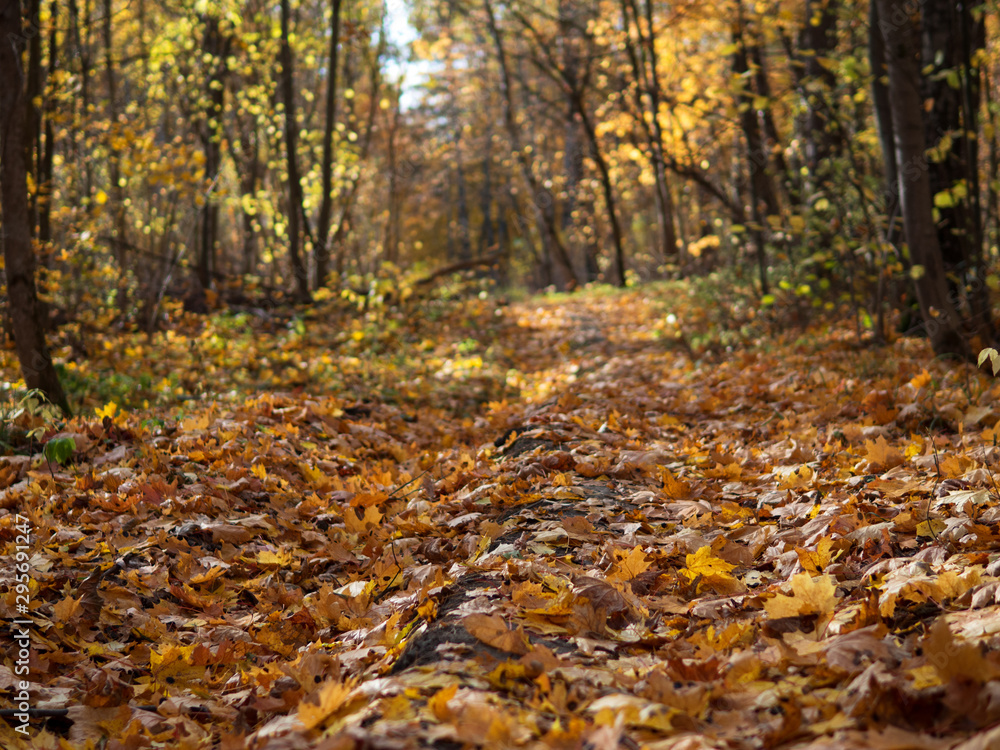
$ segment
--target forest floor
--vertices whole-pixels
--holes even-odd
[[[81,382],[99,372],[146,391],[147,405],[105,404],[60,426],[29,424],[38,414],[10,414],[38,429],[35,454],[0,457],[0,538],[4,545],[0,615],[12,624],[0,673],[0,744],[5,748],[329,748],[784,748],[983,749],[1000,745],[1000,497],[997,486],[1000,403],[994,382],[962,365],[934,361],[924,341],[904,338],[885,348],[859,347],[850,328],[745,328],[743,340],[712,331],[715,303],[672,286],[498,303],[490,298],[341,325],[307,314],[267,334],[260,320],[197,323],[151,339],[122,337],[101,343],[71,373]],[[196,387],[214,389],[218,397],[157,402]],[[23,680],[31,681],[27,700],[16,698]]]

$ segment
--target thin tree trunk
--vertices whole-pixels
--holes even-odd
[[[997,116],[991,96],[991,77],[985,76],[983,88],[986,105],[985,112],[989,122],[991,134],[988,140],[988,152],[989,174],[995,177],[987,181],[987,201],[986,210],[987,224],[984,230],[984,237],[988,237],[990,244],[995,244],[1000,236],[1000,193],[997,189],[995,176],[1000,175],[1000,144],[997,133],[1000,126],[1000,120]],[[989,229],[989,219],[993,222],[992,233]]]
[[[125,217],[125,201],[124,190],[121,184],[121,174],[119,158],[120,150],[116,142],[120,125],[120,112],[118,99],[117,80],[113,57],[113,38],[112,21],[113,13],[112,0],[104,0],[102,26],[103,33],[105,73],[108,96],[109,138],[109,171],[111,187],[113,220],[113,234],[120,273],[118,305],[124,309],[126,303],[127,277],[127,255],[128,241]]]
[[[323,141],[323,153],[321,166],[322,180],[322,196],[317,224],[315,258],[317,286],[324,286],[329,269],[330,253],[330,240],[329,236],[332,217],[333,193],[334,134],[335,130],[339,39],[340,35],[341,0],[331,0],[331,22],[327,77],[325,123]]]
[[[73,113],[75,127],[73,140],[75,157],[83,162],[82,168],[84,176],[83,197],[89,201],[93,190],[92,159],[79,157],[85,147],[89,114],[90,93],[90,59],[89,46],[84,44],[83,37],[80,32],[81,22],[77,0],[69,0],[69,14],[76,55],[80,62],[80,84],[79,111],[75,106]],[[89,0],[83,0],[85,18],[83,24],[89,31]]]
[[[397,159],[397,142],[401,112],[400,99],[401,92],[397,92],[394,108],[389,124],[387,136],[387,153],[389,176],[388,214],[386,219],[384,256],[389,263],[398,263],[399,257],[401,196],[399,167]]]
[[[32,245],[27,184],[27,163],[25,157],[26,94],[21,69],[20,51],[14,41],[23,38],[20,0],[9,0],[0,6],[0,67],[0,79],[6,83],[0,89],[0,204],[3,220],[3,245],[9,310],[18,357],[25,382],[29,389],[37,389],[69,415],[70,409],[45,341],[43,322],[35,284],[35,258]]]
[[[595,128],[586,110],[582,92],[576,91],[572,96],[590,144],[592,157],[597,165],[612,232],[613,243],[615,252],[614,260],[619,286],[624,287],[627,283],[623,233],[619,222],[613,185],[611,180],[609,167],[597,139]]]
[[[492,215],[493,189],[491,167],[492,156],[490,146],[489,132],[487,132],[486,143],[486,152],[483,158],[483,185],[480,195],[480,210],[482,214],[482,221],[479,234],[479,244],[478,251],[480,255],[494,251],[494,231]]]
[[[533,173],[532,161],[521,142],[520,131],[516,119],[513,97],[513,89],[506,54],[491,2],[491,0],[483,0],[483,5],[497,56],[500,73],[501,92],[504,104],[503,111],[504,121],[510,143],[522,177],[529,189],[532,209],[541,237],[544,257],[554,260],[562,267],[569,276],[568,283],[557,283],[563,289],[578,283],[565,247],[555,225],[553,212],[544,210],[545,205],[551,207],[551,196],[543,194],[543,190]]]
[[[923,78],[922,95],[929,108],[924,121],[926,146],[944,151],[928,163],[932,196],[949,191],[960,181],[965,181],[968,197],[953,196],[948,204],[938,203],[938,238],[946,269],[962,278],[976,266],[979,253],[978,213],[978,158],[976,136],[968,138],[965,133],[976,133],[979,103],[978,74],[972,83],[969,74],[968,54],[981,46],[980,34],[972,32],[973,23],[968,3],[957,4],[952,0],[921,0],[922,63],[932,71]],[[968,94],[971,121],[966,121],[963,94]]]
[[[766,102],[765,106],[760,110],[760,118],[762,122],[764,139],[763,144],[767,158],[773,159],[780,178],[784,184],[789,185],[791,172],[780,146],[782,140],[773,115],[771,104],[773,97],[761,46],[757,40],[747,46],[746,51],[753,66],[754,82],[757,96]],[[790,187],[787,191],[790,200],[796,200]],[[769,215],[778,215],[773,213],[769,211]]]
[[[43,250],[43,259],[50,257],[47,251],[51,238],[51,201],[55,146],[55,136],[52,118],[54,106],[50,96],[46,100],[44,129],[45,141],[38,175],[37,190],[39,208],[38,229],[38,238]],[[51,12],[50,29],[48,43],[48,80],[52,80],[58,67],[58,47],[57,36],[59,3],[55,0],[50,4]]]
[[[829,171],[827,163],[839,145],[825,108],[836,85],[836,73],[823,64],[823,59],[831,57],[836,45],[836,27],[838,0],[806,0],[804,12],[805,19],[800,37],[800,45],[804,58],[803,71],[805,84],[802,88],[807,92],[807,111],[804,122],[804,128],[806,165],[814,184],[822,184]]]
[[[218,204],[213,196],[221,167],[221,150],[223,114],[225,93],[224,78],[227,72],[228,42],[222,38],[218,16],[208,14],[205,19],[204,53],[210,57],[211,73],[207,76],[205,98],[208,104],[204,114],[204,125],[203,138],[205,158],[205,172],[210,184],[201,213],[201,237],[198,261],[198,276],[203,289],[209,289],[216,270],[216,250],[218,230]]]
[[[906,241],[914,264],[922,268],[922,272],[915,282],[917,297],[925,327],[935,352],[940,355],[953,353],[967,359],[971,353],[962,321],[949,295],[945,269],[933,216],[933,206],[930,176],[926,167],[926,144],[924,130],[923,96],[920,90],[921,73],[918,32],[907,7],[907,0],[877,0],[880,19],[892,19],[892,22],[880,23],[880,30],[884,33],[889,77],[889,98],[892,117],[896,164],[905,166],[897,173]]]
[[[754,104],[753,95],[744,82],[738,96],[741,127],[746,144],[749,175],[751,214],[754,225],[751,229],[756,246],[758,267],[762,294],[767,294],[769,290],[767,275],[766,249],[764,241],[764,215],[781,215],[776,191],[768,170],[770,151],[764,144]],[[738,0],[738,16],[733,33],[734,51],[732,59],[733,73],[742,80],[749,72],[748,58],[744,35],[742,0]]]
[[[256,196],[260,169],[259,146],[257,133],[252,130],[257,126],[252,119],[248,126],[240,136],[239,140],[241,147],[243,166],[240,179],[241,187],[241,195]],[[243,240],[242,265],[242,275],[249,275],[255,273],[257,260],[257,234],[254,226],[255,220],[253,214],[244,208],[242,212]]]
[[[35,187],[34,193],[29,193],[30,229],[34,237],[39,222],[40,198],[38,189],[42,152],[42,118],[37,102],[42,96],[42,63],[41,32],[37,29],[28,37],[27,88],[26,106],[27,110],[27,126],[26,159],[29,180]],[[40,17],[41,0],[30,0],[29,9],[29,19],[36,23]]]
[[[281,0],[280,6],[281,18],[281,33],[280,60],[282,69],[281,74],[281,88],[284,106],[285,123],[284,123],[287,159],[289,210],[288,214],[289,254],[295,286],[294,293],[297,300],[303,302],[309,298],[309,280],[300,248],[300,223],[305,221],[303,206],[303,192],[299,173],[297,153],[297,141],[298,129],[294,89],[294,78],[293,61],[289,35],[289,0]]]
[[[894,245],[899,245],[901,225],[899,217],[899,184],[894,137],[894,129],[891,103],[889,98],[888,75],[884,33],[881,29],[878,2],[874,1],[870,4],[869,27],[869,55],[873,72],[872,87],[873,106],[881,145],[885,178],[884,199],[885,203],[884,212],[889,222],[886,231],[887,240]]]
[[[635,101],[639,122],[647,139],[648,151],[654,173],[655,193],[661,262],[676,256],[678,251],[675,227],[675,213],[664,154],[665,140],[659,116],[660,100],[660,90],[657,53],[655,49],[651,0],[645,0],[643,7],[647,29],[643,31],[636,0],[622,0],[622,10],[626,34],[626,48],[637,84],[635,88]],[[633,43],[629,29],[630,10],[631,21],[635,26],[639,44]],[[647,111],[644,96],[650,101]],[[643,114],[649,111],[649,122]]]
[[[383,30],[380,34],[380,39],[376,54],[369,67],[370,81],[370,92],[366,128],[357,157],[358,169],[347,187],[340,202],[340,219],[329,243],[329,247],[337,247],[336,271],[339,275],[343,270],[343,253],[339,250],[352,224],[352,215],[364,172],[361,166],[366,163],[376,129],[376,122],[381,85],[380,60],[385,51],[386,37]],[[345,84],[353,89],[354,85],[353,73],[345,63]],[[353,109],[350,115],[351,121],[357,121],[357,112]],[[345,62],[351,61],[349,56]]]
[[[661,240],[666,257],[675,257],[678,251],[678,234],[674,227],[675,213],[669,178],[667,174],[665,157],[666,141],[659,115],[661,87],[659,76],[659,64],[655,44],[656,35],[653,24],[652,4],[653,0],[644,0],[643,5],[647,26],[643,42],[646,50],[647,64],[649,68],[649,92],[652,115],[651,123],[655,144],[657,181],[659,181],[661,222]]]
[[[458,231],[459,259],[465,261],[471,259],[471,233],[467,189],[464,171],[464,164],[461,146],[461,127],[457,127],[455,134],[455,172],[457,196],[456,206],[457,214]]]

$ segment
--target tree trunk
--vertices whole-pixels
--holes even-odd
[[[256,200],[261,165],[260,160],[259,136],[255,118],[237,115],[239,126],[239,134],[235,140],[240,157],[240,196],[250,196]],[[258,241],[255,215],[244,204],[241,209],[243,244],[241,263],[241,272],[244,276],[256,273],[257,259],[257,245]]]
[[[297,141],[298,129],[294,88],[294,74],[292,52],[290,42],[289,21],[290,17],[289,0],[281,0],[280,6],[281,40],[280,52],[281,72],[281,88],[284,107],[285,121],[284,125],[286,145],[289,208],[288,215],[289,254],[294,281],[294,294],[298,302],[305,302],[309,297],[309,281],[300,246],[300,228],[305,221],[303,206],[303,193],[297,160]]]
[[[742,81],[738,97],[741,127],[747,149],[751,210],[751,214],[754,225],[751,229],[755,242],[762,295],[768,293],[766,250],[764,239],[764,226],[765,216],[780,215],[777,193],[769,172],[770,150],[764,144],[756,110],[754,106],[754,96],[746,81],[749,70],[747,47],[744,37],[745,32],[742,13],[742,0],[738,0],[738,15],[733,30],[733,41],[735,48],[732,59],[732,70]]]
[[[504,121],[511,147],[522,178],[529,188],[531,206],[542,242],[543,256],[556,265],[567,278],[551,278],[559,288],[565,289],[578,284],[564,244],[555,223],[552,197],[541,186],[533,173],[532,160],[522,145],[514,108],[513,89],[502,38],[490,0],[483,0],[491,37],[494,43],[500,70],[500,78]]]
[[[29,180],[35,187],[34,193],[29,193],[30,229],[34,238],[39,220],[39,193],[38,188],[41,157],[42,121],[40,109],[37,103],[42,97],[42,51],[40,30],[35,29],[28,39],[27,79],[26,84],[27,93],[26,100],[27,115],[26,159]],[[35,22],[40,18],[41,0],[29,0],[29,19]]]
[[[785,158],[781,146],[782,140],[772,110],[771,104],[773,97],[761,44],[756,38],[746,46],[746,53],[752,66],[755,94],[766,103],[759,111],[759,118],[763,126],[763,138],[764,156],[773,160],[781,182],[787,186],[790,182],[791,171]],[[788,192],[791,200],[796,200],[790,188]],[[774,206],[778,206],[777,199]]]
[[[455,151],[455,174],[457,197],[456,208],[457,212],[459,259],[464,261],[471,260],[471,233],[468,200],[468,192],[464,172],[464,163],[461,145],[461,125],[457,125],[455,132],[454,139]]]
[[[201,234],[198,261],[198,275],[202,288],[207,290],[211,287],[212,277],[216,270],[216,249],[218,230],[218,204],[213,197],[221,166],[221,152],[222,128],[225,90],[224,81],[227,70],[228,40],[223,39],[218,17],[210,14],[205,17],[204,54],[209,57],[210,72],[206,79],[204,126],[202,135],[205,158],[205,173],[210,184],[201,213]]]
[[[924,69],[929,71],[923,78],[922,99],[930,104],[925,119],[925,139],[930,152],[930,189],[938,215],[937,234],[945,269],[951,282],[951,290],[968,304],[974,326],[992,336],[992,327],[984,268],[979,176],[978,119],[980,107],[980,72],[977,52],[985,47],[985,29],[982,15],[974,16],[970,2],[957,3],[952,0],[921,0],[922,58]]]
[[[573,99],[582,122],[584,131],[588,138],[592,157],[597,165],[607,210],[612,230],[612,236],[615,253],[614,260],[618,284],[621,288],[626,286],[627,282],[624,252],[624,237],[618,217],[614,190],[610,175],[610,170],[599,144],[594,126],[585,108],[582,91],[577,91],[572,94]]]
[[[889,91],[885,35],[881,29],[878,2],[874,1],[870,4],[869,29],[869,53],[873,75],[872,92],[873,104],[883,156],[885,180],[884,198],[885,202],[884,212],[889,221],[886,232],[887,240],[894,245],[898,244],[900,222],[899,217],[899,185],[894,138],[894,129]]]
[[[327,77],[325,123],[323,141],[323,152],[321,168],[322,178],[322,196],[317,224],[315,258],[316,266],[316,284],[320,287],[324,286],[329,269],[330,253],[330,240],[329,236],[332,217],[333,194],[334,134],[336,119],[336,106],[339,38],[340,34],[341,0],[331,0],[331,22]]]
[[[661,90],[655,41],[656,36],[653,25],[652,0],[644,0],[643,5],[647,26],[646,34],[642,40],[645,49],[646,63],[649,69],[649,87],[650,107],[652,115],[651,124],[654,140],[655,167],[658,190],[657,198],[659,206],[660,232],[662,247],[666,258],[675,257],[678,251],[677,241],[678,237],[674,224],[674,208],[669,179],[666,172],[666,160],[664,155],[666,142],[659,115]]]
[[[402,92],[397,89],[392,116],[389,121],[387,138],[387,155],[389,178],[388,210],[386,219],[384,256],[388,262],[395,264],[399,262],[399,244],[401,240],[400,221],[401,203],[400,168],[397,158],[399,124],[401,113],[400,97]]]
[[[55,137],[53,123],[54,103],[47,97],[46,102],[44,129],[45,139],[37,183],[37,199],[39,207],[38,228],[38,238],[42,247],[43,259],[48,257],[48,244],[51,240],[51,200],[55,147]],[[58,45],[57,41],[58,17],[58,2],[52,2],[50,6],[51,10],[51,24],[48,45],[48,79],[52,80],[58,66]]]
[[[658,63],[653,25],[652,0],[646,0],[643,4],[643,16],[647,27],[644,32],[636,0],[622,0],[622,12],[626,35],[626,48],[636,82],[634,97],[638,115],[637,119],[646,136],[649,156],[654,174],[660,262],[676,257],[678,251],[674,217],[675,212],[666,170],[665,140],[659,116],[660,94]],[[632,23],[636,30],[637,42],[633,42],[630,31]]]
[[[81,22],[77,0],[69,0],[69,10],[71,30],[76,56],[79,60],[80,86],[79,108],[74,101],[73,118],[73,140],[75,157],[83,162],[84,183],[83,188],[83,197],[89,201],[93,191],[92,159],[80,156],[86,145],[90,98],[90,56],[89,45],[84,43],[81,26],[90,30],[89,0],[84,0],[84,18]]]
[[[823,183],[829,171],[827,162],[835,152],[838,144],[826,108],[832,105],[832,96],[836,83],[836,73],[823,64],[823,59],[831,57],[837,43],[835,37],[838,0],[805,0],[805,20],[800,39],[800,46],[805,59],[803,67],[804,81],[803,89],[807,92],[807,110],[804,127],[806,165],[814,186]]]
[[[2,208],[5,270],[9,307],[17,353],[25,383],[29,389],[37,389],[69,415],[70,409],[46,345],[40,307],[35,286],[35,259],[32,246],[27,185],[27,164],[25,158],[26,95],[21,69],[20,51],[14,41],[23,39],[20,0],[10,0],[0,6],[0,54],[0,79],[6,83],[0,89],[0,112],[4,113],[0,126],[0,204]]]
[[[116,255],[120,273],[118,306],[124,310],[126,306],[127,278],[127,257],[128,241],[125,216],[125,198],[122,184],[119,157],[120,149],[116,143],[120,126],[120,112],[118,99],[117,78],[113,57],[113,36],[112,23],[113,13],[112,0],[104,0],[102,26],[103,33],[105,73],[108,97],[109,137],[109,170],[113,218],[113,233]]]
[[[908,0],[877,0],[880,29],[884,33],[889,77],[889,97],[892,120],[896,163],[901,166],[898,179],[905,236],[913,263],[923,269],[915,283],[917,297],[925,327],[934,350],[937,355],[955,354],[968,359],[972,353],[962,320],[950,296],[937,230],[934,222],[931,181],[927,163],[918,33],[913,17],[908,12]]]
[[[480,208],[482,219],[479,235],[478,254],[481,255],[495,251],[494,244],[494,231],[492,215],[493,193],[491,166],[492,158],[490,132],[487,130],[486,141],[486,147],[482,162],[483,170],[483,183],[480,195]]]

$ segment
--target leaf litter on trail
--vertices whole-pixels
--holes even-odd
[[[507,361],[500,398],[467,411],[434,408],[436,389],[451,389],[453,373],[431,382],[418,401],[359,401],[351,394],[258,393],[239,402],[217,401],[155,423],[111,407],[65,425],[49,455],[0,458],[0,535],[10,562],[17,552],[18,514],[31,523],[29,609],[19,614],[13,562],[4,576],[0,615],[31,622],[31,736],[24,739],[7,711],[0,733],[3,747],[175,747],[328,748],[451,746],[725,748],[804,747],[989,748],[1000,718],[1000,563],[995,433],[986,388],[973,403],[963,377],[934,364],[914,342],[899,342],[888,359],[862,377],[860,359],[834,330],[805,351],[782,340],[696,363],[657,334],[665,305],[645,292],[512,305],[483,323]],[[21,676],[10,651],[0,670],[8,710]]]

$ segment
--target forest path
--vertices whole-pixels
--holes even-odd
[[[907,356],[914,344],[903,341],[892,353],[855,351],[837,329],[797,341],[788,337],[695,364],[677,341],[670,300],[641,291],[522,302],[486,313],[494,328],[470,328],[468,318],[445,324],[462,352],[471,330],[490,338],[481,364],[437,357],[395,388],[401,402],[269,393],[206,407],[155,430],[126,415],[70,423],[76,454],[65,467],[14,458],[1,459],[0,526],[10,546],[20,532],[14,514],[30,519],[30,607],[19,615],[14,587],[0,601],[0,615],[30,620],[34,738],[0,727],[3,747],[55,747],[59,735],[79,744],[106,736],[144,748],[152,736],[247,748],[574,747],[951,747],[1000,719],[992,686],[1000,673],[996,636],[1000,515],[991,487],[995,433],[975,425],[995,421],[996,394],[984,387],[974,403],[963,374]],[[502,376],[506,398],[461,408],[465,388],[496,393]],[[677,308],[686,332],[702,312]],[[14,665],[2,665],[0,679],[16,685]],[[962,750],[993,742],[982,734]]]

